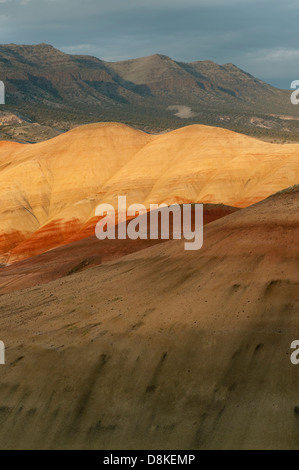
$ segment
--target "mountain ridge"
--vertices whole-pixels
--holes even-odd
[[[290,96],[287,91],[277,89],[230,63],[220,65],[208,60],[187,63],[174,60],[164,54],[154,54],[150,56],[116,62],[104,61],[94,56],[67,54],[45,43],[37,45],[22,45],[12,44],[0,45],[0,78],[6,85],[6,104],[1,110],[25,117],[22,123],[10,125],[0,113],[0,137],[20,141],[35,142],[38,137],[32,123],[42,125],[45,137],[70,129],[75,125],[101,121],[119,121],[150,132],[162,131],[179,127],[185,124],[197,124],[215,125],[251,135],[289,139],[299,139],[299,109],[290,103]],[[189,113],[176,114],[173,106],[183,106],[190,109]],[[282,118],[288,116],[288,121]]]

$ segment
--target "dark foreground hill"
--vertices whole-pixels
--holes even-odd
[[[249,448],[298,449],[298,404],[299,369],[290,362],[290,345],[299,335],[299,276],[298,272],[299,256],[299,191],[295,187],[207,225],[204,234],[204,247],[198,252],[184,252],[182,241],[170,241],[141,251],[112,262],[36,287],[0,296],[1,338],[6,343],[6,365],[1,367],[0,401],[0,448],[184,449],[242,449]]]

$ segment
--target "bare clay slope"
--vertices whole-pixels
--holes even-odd
[[[77,448],[134,449],[139,448],[190,449],[299,448],[298,405],[299,369],[290,363],[290,343],[299,336],[299,211],[299,191],[295,188],[205,226],[204,248],[197,252],[185,252],[181,241],[171,241],[61,280],[0,297],[1,335],[7,346],[5,367],[1,367],[0,398],[0,448]]]
[[[148,211],[147,218],[148,235],[146,239],[142,239],[132,240],[128,238],[126,240],[110,239],[99,241],[95,235],[95,228],[94,223],[85,227],[84,234],[80,231],[77,235],[77,240],[73,242],[48,251],[13,264],[9,266],[2,267],[0,273],[0,295],[4,293],[10,292],[46,283],[55,279],[70,275],[101,264],[105,262],[120,258],[126,255],[166,241],[165,239],[161,239],[160,227],[159,225],[158,239],[150,240],[150,214]],[[208,204],[203,206],[203,221],[204,225],[223,217],[240,209],[222,205],[212,205]],[[194,230],[194,212],[193,205],[191,209],[192,217],[192,230]],[[172,240],[172,222],[171,220],[170,237]],[[115,230],[118,231],[118,225]]]
[[[189,126],[161,135],[150,135],[116,123],[102,123],[80,127],[48,141],[33,145],[5,144],[0,145],[0,262],[12,263],[46,251],[73,240],[93,219],[96,206],[101,203],[111,203],[117,209],[117,195],[126,195],[128,204],[143,203],[148,208],[151,203],[175,203],[198,202],[245,207],[266,197],[275,192],[298,182],[299,174],[299,145],[276,145],[263,142],[223,129],[198,125]]]

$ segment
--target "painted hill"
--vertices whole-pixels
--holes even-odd
[[[200,202],[245,207],[263,199],[273,193],[298,182],[299,172],[298,145],[277,145],[265,143],[227,130],[197,125],[186,127],[161,135],[150,135],[120,124],[111,123],[83,126],[48,141],[32,145],[0,143],[0,196],[2,203],[0,210],[0,254],[2,262],[14,262],[80,238],[80,231],[84,239],[87,228],[95,224],[95,208],[100,203],[111,203],[117,208],[117,195],[126,195],[128,205],[132,203],[144,203],[148,208],[151,203],[177,203]]]
[[[204,232],[204,246],[199,252],[185,252],[181,241],[171,241],[141,251],[116,261],[40,286],[0,296],[1,338],[7,345],[6,358],[9,366],[2,369],[0,394],[1,406],[0,449],[13,448],[143,449],[298,449],[298,368],[290,363],[290,343],[298,337],[299,191],[294,188],[207,225]]]
[[[141,217],[147,217],[148,239],[127,240],[109,239],[103,240],[99,242],[95,235],[95,228],[94,224],[88,224],[80,231],[73,236],[70,243],[29,258],[24,260],[2,268],[0,272],[0,295],[4,293],[10,292],[46,283],[55,279],[71,275],[112,260],[120,258],[128,254],[133,253],[166,241],[165,239],[161,239],[161,227],[158,225],[158,239],[151,240],[149,236],[150,226],[150,212]],[[233,207],[222,205],[204,204],[203,211],[203,224],[205,225],[239,210]],[[14,255],[24,255],[24,244],[22,244],[13,251]],[[194,205],[191,209],[192,218],[191,227],[194,232]],[[170,239],[173,239],[172,224],[172,220],[170,220]],[[116,233],[118,233],[119,226],[116,226]]]

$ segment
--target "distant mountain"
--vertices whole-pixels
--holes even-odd
[[[290,103],[290,92],[277,89],[241,70],[232,64],[218,65],[210,61],[202,61],[187,63],[175,61],[166,56],[157,54],[149,57],[111,63],[90,56],[68,55],[47,44],[31,45],[0,45],[0,78],[6,85],[6,105],[2,108],[17,115],[26,122],[26,132],[29,132],[28,122],[35,122],[59,131],[68,129],[77,124],[98,121],[121,121],[149,131],[155,131],[179,127],[185,124],[200,123],[220,126],[250,134],[276,137],[292,138],[299,133],[299,109]],[[7,125],[7,117],[3,130],[0,115],[0,136],[6,129],[6,134],[14,139],[14,127]],[[36,141],[36,135],[32,132],[32,140]],[[19,131],[17,139],[22,141]]]
[[[102,106],[132,101],[134,97],[134,91],[129,90],[131,85],[123,86],[117,78],[115,73],[110,71],[103,61],[92,57],[84,56],[74,56],[66,54],[46,44],[41,44],[36,46],[24,46],[12,45],[0,46],[0,69],[1,79],[5,82],[9,101],[16,102],[21,99],[27,102],[35,103],[39,102],[49,105],[62,106],[68,104],[93,104]]]
[[[255,78],[232,64],[226,64],[222,66],[210,61],[201,61],[190,63],[177,62],[166,56],[157,54],[149,57],[107,64],[109,68],[113,70],[122,78],[136,84],[146,86],[152,96],[179,99],[182,104],[194,105],[195,103],[213,105],[222,103],[224,105],[241,102],[260,105],[261,96],[265,100],[281,105],[285,104],[285,93]]]

